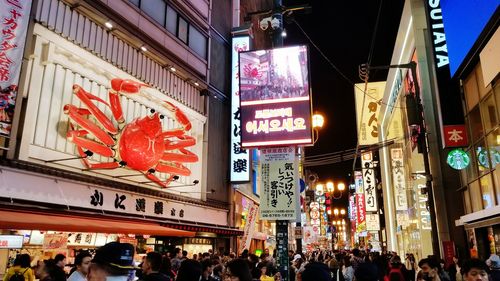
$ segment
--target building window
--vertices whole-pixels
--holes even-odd
[[[464,88],[467,105],[468,110],[471,110],[474,106],[478,104],[479,100],[479,96],[478,92],[477,81],[473,71],[470,76],[465,79],[464,84]]]
[[[182,18],[183,17],[178,17],[178,30],[177,37],[182,41],[187,44],[188,42],[188,25],[187,21]]]
[[[484,210],[492,207],[495,205],[495,200],[492,185],[493,187],[493,184],[491,180],[490,174],[484,176],[480,179],[481,191],[483,206]]]
[[[496,199],[496,204],[499,205],[500,205],[500,169],[495,169],[493,173],[493,177],[495,185]]]
[[[479,180],[476,180],[469,185],[469,191],[471,199],[472,211],[475,212],[482,210],[482,201],[481,192],[479,184]]]
[[[471,201],[470,198],[469,192],[466,188],[463,193],[464,199],[465,213],[467,214],[472,213]]]
[[[140,0],[129,0],[129,2],[130,2],[136,6],[139,7],[140,3]]]
[[[476,142],[477,141],[482,137],[484,133],[481,118],[479,107],[480,106],[475,106],[469,114],[469,118],[470,129],[472,136],[472,142]]]
[[[147,1],[141,1],[140,4],[140,9],[143,10],[143,11],[157,22],[163,26],[164,26],[165,22],[165,17],[166,3],[162,0],[149,0]]]
[[[482,118],[483,118],[485,127],[485,131],[488,132],[493,129],[498,125],[497,110],[497,108],[495,102],[494,96],[491,91],[491,94],[481,102],[481,106]]]
[[[204,58],[206,57],[207,42],[207,38],[200,32],[195,28],[191,25],[190,27],[189,25],[189,47],[193,50],[199,55]]]
[[[165,26],[167,30],[173,34],[176,34],[177,30],[177,13],[174,9],[169,6],[167,6],[166,17],[166,24]]]

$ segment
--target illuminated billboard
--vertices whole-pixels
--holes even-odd
[[[312,144],[313,140],[311,109],[311,101],[309,77],[308,50],[306,46],[295,46],[266,50],[240,52],[239,62],[240,72],[240,99],[241,139],[243,148],[276,146],[283,145],[303,145]]]

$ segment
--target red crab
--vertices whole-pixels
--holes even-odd
[[[249,64],[244,65],[244,71],[245,77],[255,78],[260,80],[262,77],[262,73],[259,68],[249,63]]]
[[[131,123],[121,126],[125,121],[120,101],[120,94],[138,94],[141,87],[147,87],[147,85],[130,80],[116,78],[111,80],[111,88],[109,92],[109,103],[94,95],[85,91],[82,87],[77,84],[73,85],[73,92],[82,102],[86,108],[79,108],[71,104],[64,105],[64,111],[70,118],[70,129],[67,134],[67,139],[75,144],[85,166],[89,169],[112,169],[124,167],[142,172],[147,178],[155,182],[163,188],[167,187],[176,175],[189,176],[192,172],[181,163],[192,163],[198,161],[198,157],[185,148],[195,145],[196,140],[185,133],[191,129],[191,123],[183,112],[171,103],[165,101],[164,106],[171,112],[182,127],[174,130],[163,131],[160,120],[165,117],[151,109],[152,115],[134,119]],[[94,104],[93,100],[104,104],[110,108],[115,119],[119,124],[118,128],[114,126],[113,122]],[[111,162],[97,163],[90,162],[88,158],[95,153],[115,160]],[[169,178],[165,181],[160,180],[155,174],[156,171],[169,174]],[[88,118],[91,114],[97,121],[97,125]],[[95,140],[85,137],[89,134],[93,135]]]

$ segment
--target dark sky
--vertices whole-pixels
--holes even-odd
[[[282,0],[285,6],[304,4],[312,5],[312,13],[308,14],[297,12],[293,14],[295,19],[309,37],[329,59],[342,72],[354,83],[360,83],[358,76],[358,65],[367,61],[379,7],[381,1],[382,7],[371,65],[389,65],[392,54],[401,16],[404,0],[362,0],[352,1],[328,0]],[[288,34],[284,45],[308,44],[310,52],[310,59],[313,101],[313,111],[322,113],[326,122],[320,133],[318,142],[312,147],[306,149],[306,156],[340,151],[346,149],[356,148],[356,122],[354,98],[354,86],[343,78],[320,54],[310,43],[294,22],[284,24]],[[352,168],[352,160],[336,164],[313,167],[309,169],[319,174],[320,181],[335,180],[342,180],[348,185]],[[380,71],[371,75],[370,81],[381,81],[386,79],[387,71]]]

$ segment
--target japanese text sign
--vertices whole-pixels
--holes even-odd
[[[355,171],[355,175],[356,195],[356,199],[357,227],[357,232],[361,232],[366,230],[366,219],[365,200],[364,196],[363,179],[362,173],[359,171]]]
[[[369,231],[379,231],[380,229],[380,224],[379,215],[375,213],[374,214],[370,213],[367,213],[366,216],[366,229]]]
[[[291,147],[284,147],[280,148],[271,148],[261,150],[261,170],[262,192],[260,200],[260,216],[262,220],[295,220],[297,217],[298,191],[299,193],[298,164],[295,155],[295,148]]]
[[[465,125],[446,125],[444,126],[443,127],[443,135],[445,146],[446,147],[467,147],[468,145],[467,131]]]
[[[250,205],[248,210],[247,221],[244,227],[244,233],[242,239],[241,237],[241,242],[240,251],[243,251],[245,249],[250,249],[250,246],[255,228],[256,216],[257,218],[259,206],[258,205],[253,203],[253,201],[249,200],[249,205]]]
[[[312,144],[312,134],[311,101],[309,79],[308,50],[306,46],[295,46],[283,48],[245,52],[240,52],[239,64],[240,80],[240,106],[242,147],[246,148],[255,147],[265,147],[282,145],[307,144]]]
[[[6,135],[10,135],[12,121],[17,91],[22,61],[27,29],[29,21],[29,17],[31,6],[31,1],[9,0],[0,0],[0,7],[1,32],[0,37],[0,94],[2,98],[0,100],[0,134]]]
[[[0,249],[19,249],[23,247],[23,243],[24,237],[21,235],[0,235]]]
[[[372,152],[366,152],[361,155],[361,160],[363,177],[364,189],[365,200],[366,206],[366,211],[372,212],[378,210],[376,189],[375,172],[372,154]]]
[[[406,184],[405,169],[403,159],[403,150],[400,148],[392,148],[391,151],[392,171],[394,191],[395,206],[397,211],[406,211],[408,208],[407,196],[406,191]]]
[[[241,36],[232,38],[232,62],[231,60],[232,67],[231,74],[232,80],[231,89],[232,93],[231,102],[231,140],[230,147],[231,151],[230,153],[231,157],[230,162],[230,171],[231,182],[242,182],[250,180],[250,152],[242,148],[241,143],[241,122],[240,106],[239,83],[238,53],[242,51],[248,51],[250,40],[250,36]]]
[[[365,83],[355,84],[355,94],[357,125],[359,145],[370,145],[378,142],[379,130],[379,125],[380,123],[378,119],[380,108],[380,102],[383,97],[386,82],[372,82],[367,84],[366,92],[365,89]]]

